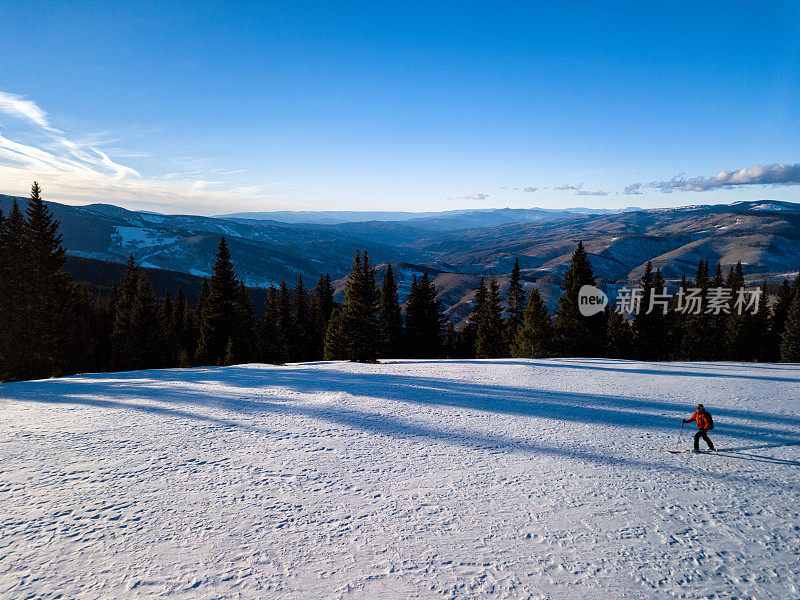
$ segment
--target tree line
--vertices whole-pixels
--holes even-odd
[[[96,294],[63,271],[65,252],[55,219],[45,205],[35,182],[24,214],[15,201],[7,217],[0,212],[0,380],[32,379],[83,372],[234,364],[248,362],[284,363],[325,359],[370,362],[383,358],[479,358],[576,356],[672,360],[800,361],[800,277],[782,283],[770,311],[763,308],[755,314],[683,314],[677,311],[641,313],[629,319],[609,309],[588,318],[580,315],[578,293],[582,286],[597,283],[583,245],[579,243],[563,281],[557,309],[552,316],[535,287],[526,296],[516,261],[504,296],[496,277],[480,280],[466,325],[458,332],[446,319],[433,282],[427,272],[413,278],[403,314],[393,269],[389,264],[379,286],[368,252],[356,252],[346,283],[343,303],[336,303],[330,275],[322,275],[312,289],[299,277],[291,290],[286,282],[268,288],[262,314],[257,316],[250,294],[236,274],[224,236],[220,241],[211,277],[203,282],[198,302],[192,307],[180,290],[159,300],[145,274],[130,256],[121,282],[107,294]],[[683,278],[681,288],[699,287],[704,295],[720,285],[736,289],[745,283],[740,263],[724,277],[719,264],[712,278],[707,263],[701,262],[694,281]],[[644,304],[665,284],[660,272],[648,262],[641,284]]]

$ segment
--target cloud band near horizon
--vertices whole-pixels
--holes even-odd
[[[712,177],[701,176],[687,179],[681,175],[668,181],[652,182],[645,186],[639,182],[626,186],[624,193],[629,195],[634,194],[641,194],[644,187],[656,189],[664,193],[671,193],[675,191],[685,191],[702,192],[717,189],[729,189],[741,186],[766,185],[786,186],[791,185],[800,185],[800,163],[792,164],[777,163],[765,165],[758,164],[749,168],[743,168],[737,171],[721,171]]]

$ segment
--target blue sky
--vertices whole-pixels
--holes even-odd
[[[204,2],[191,8],[163,3],[94,6],[83,2],[7,2],[0,4],[0,193],[25,194],[33,177],[41,180],[48,198],[75,203],[99,201],[166,212],[222,213],[243,210],[436,210],[467,207],[667,206],[768,198],[800,201],[800,5],[796,3],[568,3],[311,3],[261,4]]]

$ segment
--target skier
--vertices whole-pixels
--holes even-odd
[[[715,447],[709,438],[707,432],[714,429],[713,421],[710,413],[704,409],[703,404],[698,404],[696,412],[688,419],[683,419],[682,423],[697,422],[698,431],[694,436],[694,452],[700,452],[699,447],[699,442],[700,438],[704,439],[710,450],[715,452]]]

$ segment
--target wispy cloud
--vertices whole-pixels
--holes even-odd
[[[577,190],[574,194],[581,196],[608,196],[609,194],[608,192],[600,190],[593,191],[587,190]]]
[[[461,196],[454,196],[448,197],[448,201],[459,200],[463,200],[480,201],[485,200],[489,198],[489,194],[479,193],[475,193],[471,195]]]
[[[20,96],[0,91],[0,112],[9,115],[29,120],[34,124],[44,129],[51,131],[55,131],[50,126],[45,112],[35,103]]]
[[[639,195],[643,193],[641,190],[643,186],[642,183],[634,183],[626,186],[625,185],[624,192],[627,195]]]
[[[524,192],[531,193],[536,192],[538,188],[537,187],[533,187],[529,186],[523,189]]]
[[[581,187],[580,186],[576,186],[569,184],[565,184],[567,183],[555,187],[552,189],[557,190],[569,191],[572,190],[577,190]]]
[[[112,158],[108,149],[101,149],[103,138],[95,135],[81,138],[70,136],[51,126],[46,112],[34,102],[12,94],[0,92],[0,120],[14,120],[14,140],[0,132],[0,192],[24,194],[33,180],[39,181],[49,199],[70,202],[108,202],[153,210],[189,210],[213,213],[232,203],[254,209],[272,208],[285,197],[280,194],[290,188],[276,189],[272,187],[234,184],[227,178],[236,172],[215,170],[145,177],[135,169]],[[136,158],[140,153],[115,150],[114,154],[122,158]]]
[[[744,168],[737,171],[721,171],[712,177],[698,177],[686,179],[682,175],[668,181],[652,182],[649,186],[669,194],[674,191],[707,191],[715,189],[754,185],[800,185],[800,163],[792,165],[780,163],[767,165],[756,165],[750,168]]]

